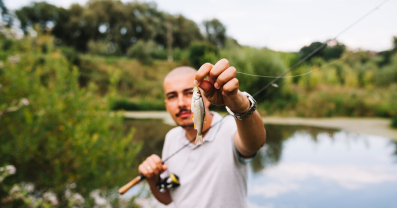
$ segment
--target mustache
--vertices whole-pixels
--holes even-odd
[[[191,113],[191,110],[189,110],[185,108],[181,109],[176,115],[176,117],[179,117],[182,113],[187,112]]]

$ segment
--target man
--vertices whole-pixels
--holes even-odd
[[[173,202],[178,207],[246,207],[247,179],[247,163],[265,143],[266,134],[261,117],[256,110],[256,103],[250,95],[239,91],[238,86],[238,81],[235,77],[237,69],[229,66],[228,60],[222,59],[214,65],[206,63],[197,71],[189,67],[180,67],[173,70],[165,77],[163,85],[165,96],[165,106],[178,126],[169,131],[166,137],[162,155],[163,159],[169,156],[185,145],[189,145],[169,159],[166,164],[162,164],[160,157],[156,155],[149,156],[139,167],[139,172],[145,176],[153,194],[161,203],[166,204]],[[194,143],[197,132],[193,127],[191,111],[192,88],[198,85],[204,93],[206,120],[203,127],[203,146],[200,142]],[[165,171],[179,176],[181,186],[161,194],[156,187],[159,175]],[[229,116],[223,119],[218,113],[208,111],[210,103],[217,105],[225,105],[230,113],[236,118]]]

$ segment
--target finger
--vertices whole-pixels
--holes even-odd
[[[153,154],[149,157],[151,157],[156,164],[156,165],[161,166],[162,164],[161,158],[157,155]]]
[[[169,169],[168,168],[166,165],[162,165],[162,170],[163,168],[162,172],[163,172]]]
[[[204,63],[206,64],[203,64],[197,72],[195,76],[194,84],[196,85],[200,84],[209,73],[211,70],[213,66],[213,65],[209,63]]]
[[[162,173],[163,171],[163,163],[161,159],[158,155],[153,154],[152,153],[151,158],[159,170],[159,173]]]
[[[154,175],[159,175],[160,169],[162,168],[161,165],[157,165],[153,159],[154,158],[148,158],[147,161],[149,166],[148,167],[150,166],[150,168]]]
[[[153,168],[148,161],[148,160],[147,158],[144,164],[143,165],[143,169],[144,167],[147,173],[147,178],[153,178],[155,175]]]
[[[223,90],[222,94],[225,95],[233,95],[237,94],[239,86],[239,82],[237,78],[233,78],[233,79],[229,81],[225,84],[224,83],[222,90],[223,88]]]
[[[139,165],[138,169],[139,173],[143,175],[147,178],[151,178],[151,175],[145,167],[144,164],[146,163],[141,163],[143,164]]]
[[[212,68],[210,72],[210,76],[215,80],[222,72],[229,68],[229,61],[226,59],[222,59],[218,61]]]
[[[224,71],[219,75],[214,84],[214,86],[216,89],[220,89],[223,85],[234,78],[235,78],[236,74],[236,69],[234,67],[230,67]]]
[[[214,85],[210,82],[206,80],[204,80],[200,83],[199,87],[205,92],[206,95],[209,91],[210,93],[210,90],[214,89],[213,86]]]

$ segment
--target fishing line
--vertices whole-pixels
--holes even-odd
[[[119,194],[123,194],[129,190],[131,188],[146,178],[143,174],[140,174],[132,180],[130,182],[126,184],[118,190]],[[179,152],[185,148],[197,138],[195,137],[194,137],[187,143],[180,148],[172,154],[162,161],[163,164],[174,156]],[[230,115],[225,115],[227,116],[222,117],[222,119],[216,122],[207,129],[208,130],[203,131],[203,134],[207,133],[210,129],[218,124],[223,121],[224,118]]]
[[[320,46],[314,50],[309,54],[294,65],[266,85],[254,94],[252,96],[254,97],[270,86],[274,85],[274,83],[283,77],[288,73],[294,69],[327,45],[330,41],[335,41],[338,37],[358,23],[377,9],[389,0],[385,0],[380,4],[370,11],[353,23],[339,33],[336,37],[332,39],[327,41]],[[121,188],[119,189],[119,193],[122,194],[124,193],[130,188],[141,181],[145,178],[145,177],[141,174],[135,178],[130,182]],[[170,159],[183,149],[187,147],[195,138],[193,138],[186,144],[162,161],[162,163],[164,163]],[[205,131],[203,133],[208,131],[213,127],[222,121],[226,116],[224,116],[220,121],[216,122],[212,125]],[[304,74],[307,74],[313,71],[314,69],[312,70]],[[246,74],[244,73],[239,73],[242,74]],[[261,76],[259,75],[254,75],[257,76]],[[304,75],[299,75],[302,76]]]
[[[325,42],[320,46],[314,50],[309,54],[295,64],[287,70],[270,82],[258,91],[251,96],[255,97],[256,96],[266,89],[271,86],[276,82],[283,77],[288,73],[299,66],[301,64],[311,57],[317,52],[325,47],[328,43],[332,41],[336,41],[337,38],[350,29],[354,26],[372,13],[389,0],[385,0],[377,6],[375,7],[357,20],[344,29],[339,33],[332,39],[328,40]]]
[[[256,96],[264,90],[275,83],[277,81],[282,78],[288,73],[304,62],[312,56],[317,52],[326,46],[330,41],[334,41],[341,35],[350,29],[355,25],[361,21],[366,17],[376,10],[385,3],[390,0],[385,0],[380,4],[361,17],[343,30],[332,39],[329,40],[325,42],[320,46],[314,50],[309,54],[294,65],[280,75],[276,77],[274,76],[266,76],[250,74],[241,72],[236,72],[238,73],[247,75],[252,76],[264,77],[273,78],[275,77],[275,79],[269,83],[264,87],[255,93],[253,96],[254,97]],[[194,137],[193,139],[172,154],[162,161],[164,163],[174,156],[176,154],[189,145],[196,138]],[[209,131],[209,130],[223,120],[226,116],[219,121],[210,126],[207,130],[202,133],[205,133]],[[287,76],[290,77],[294,77],[303,76],[310,73],[316,69],[314,69],[310,71],[303,74],[292,76]],[[332,62],[318,68],[317,69],[319,69],[329,65],[341,59],[339,59]]]
[[[304,76],[314,71],[314,70],[318,70],[325,67],[330,65],[338,61],[340,61],[340,59],[338,59],[319,67],[315,68],[309,71],[302,74],[289,76],[285,76],[280,78],[280,79],[291,78],[297,77]],[[265,78],[276,78],[279,76],[275,76],[259,75],[253,74],[242,72],[237,72],[237,73],[249,76]],[[349,54],[348,56],[345,56],[345,58],[351,55],[353,54]]]
[[[176,154],[186,147],[196,139],[196,137],[193,138],[187,143],[179,149],[177,150],[172,154],[165,159],[163,160],[162,161],[163,164],[168,160],[171,158]],[[227,116],[229,116],[227,115],[223,117],[222,118],[222,119],[216,122],[212,125],[206,130],[202,132],[203,134],[203,135],[208,132],[211,128],[215,126],[219,123]]]

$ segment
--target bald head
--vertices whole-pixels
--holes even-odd
[[[182,67],[178,67],[169,72],[164,79],[163,84],[163,88],[165,83],[170,80],[172,80],[176,78],[182,78],[191,76],[196,74],[197,70],[193,68],[188,66],[180,66]]]

